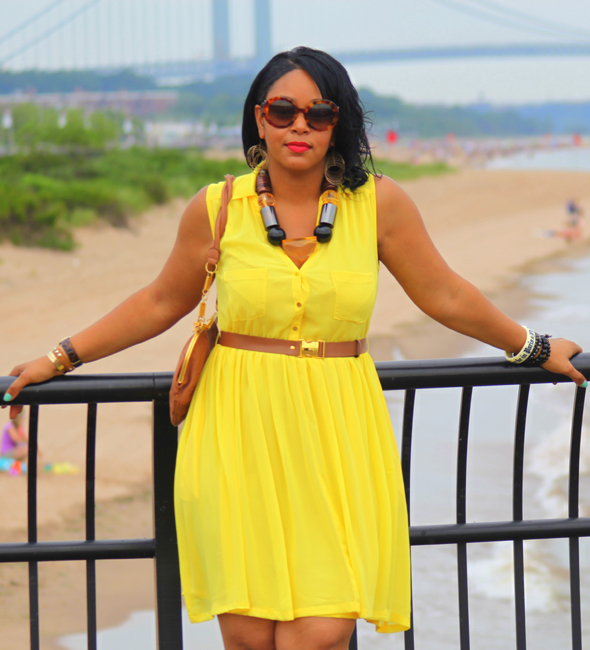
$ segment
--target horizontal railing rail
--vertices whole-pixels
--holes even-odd
[[[66,376],[25,388],[13,403],[31,405],[29,424],[28,519],[28,542],[0,544],[0,562],[27,562],[29,566],[30,632],[32,650],[39,649],[39,604],[37,563],[48,561],[83,560],[87,562],[88,649],[96,650],[96,590],[95,561],[107,559],[155,558],[158,649],[163,650],[182,650],[181,603],[173,509],[173,480],[177,438],[168,416],[168,395],[173,373],[140,373]],[[377,362],[376,367],[384,391],[405,391],[401,456],[409,512],[411,520],[410,482],[413,428],[416,390],[453,387],[462,388],[457,464],[456,524],[410,526],[410,546],[456,544],[458,553],[459,620],[461,650],[468,650],[470,642],[466,545],[470,543],[508,541],[514,544],[514,572],[516,640],[518,650],[526,649],[526,621],[523,548],[523,540],[567,538],[570,544],[570,581],[572,650],[582,650],[579,538],[590,536],[590,518],[579,517],[579,479],[580,445],[586,389],[576,389],[572,422],[569,482],[568,517],[559,519],[522,520],[524,438],[530,384],[571,382],[567,377],[549,373],[540,368],[517,367],[497,358],[455,359],[397,362]],[[116,402],[153,402],[153,443],[154,537],[150,539],[96,540],[94,526],[94,478],[97,404]],[[51,404],[88,404],[86,480],[86,541],[39,542],[37,538],[36,455],[39,407]],[[466,523],[466,477],[470,406],[473,386],[520,385],[515,427],[513,481],[513,519],[508,521]],[[590,354],[580,354],[572,362],[586,377],[590,377]],[[405,636],[406,650],[413,650],[415,642],[413,628]],[[0,392],[5,392],[14,378],[0,376]],[[349,647],[357,648],[356,632]]]

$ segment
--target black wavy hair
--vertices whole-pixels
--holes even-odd
[[[287,73],[297,69],[305,71],[314,81],[320,90],[322,98],[332,100],[339,108],[339,119],[336,127],[335,148],[345,159],[345,178],[342,185],[353,190],[363,185],[369,179],[369,163],[374,173],[374,166],[367,134],[367,125],[371,125],[358,94],[342,64],[325,52],[302,46],[274,56],[257,75],[252,84],[244,105],[242,128],[243,149],[245,156],[250,147],[260,142],[255,116],[255,106],[263,102],[270,88],[276,81]]]

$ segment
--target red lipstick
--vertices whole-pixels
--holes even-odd
[[[304,142],[293,141],[286,144],[287,148],[296,153],[302,153],[312,148],[310,145]]]

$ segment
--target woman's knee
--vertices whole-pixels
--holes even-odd
[[[303,617],[287,622],[278,622],[275,635],[276,643],[276,650],[298,650],[302,648],[309,650],[347,650],[357,620],[352,619],[321,617]]]
[[[218,615],[218,619],[220,626],[224,644],[225,650],[275,650],[275,631],[276,621],[248,616],[233,614],[224,614]]]

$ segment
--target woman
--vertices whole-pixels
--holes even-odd
[[[414,203],[390,178],[369,175],[365,162],[371,159],[361,104],[344,68],[329,55],[304,47],[275,56],[256,77],[244,106],[243,147],[256,170],[235,180],[217,278],[221,337],[208,360],[181,434],[176,473],[176,511],[183,591],[191,619],[198,622],[218,615],[226,649],[346,648],[358,616],[373,622],[382,633],[408,629],[410,618],[408,528],[399,460],[384,399],[365,341],[376,292],[379,260],[388,268],[419,307],[444,325],[516,355],[516,361],[542,361],[546,369],[565,374],[581,386],[585,380],[569,360],[581,347],[563,339],[548,341],[526,330],[496,309],[481,293],[449,268],[431,243]],[[7,402],[27,384],[49,379],[78,358],[87,363],[162,333],[196,306],[205,277],[204,269],[223,184],[201,189],[186,208],[172,254],[156,280],[46,357],[15,367]],[[329,222],[338,206],[335,221],[317,229],[320,201],[327,204],[319,219]],[[343,179],[333,175],[343,165]]]

